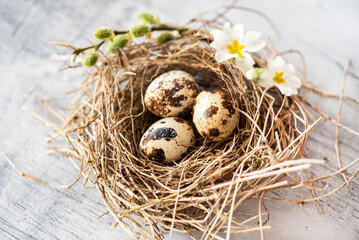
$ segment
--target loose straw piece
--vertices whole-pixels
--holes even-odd
[[[55,185],[47,183],[39,179],[34,177],[30,174],[23,172],[16,167],[15,165],[5,152],[3,152],[3,155],[13,169],[21,176],[31,180],[42,184],[49,187],[54,188],[62,189],[66,188],[68,189],[72,187],[81,177],[82,175],[80,174],[76,177],[74,181],[68,185]]]
[[[346,78],[350,63],[350,59],[349,61],[348,59],[345,65],[343,77],[341,85],[341,89],[339,99],[339,103],[337,121],[339,123],[341,123],[343,113],[342,111],[343,97]],[[338,164],[339,169],[341,170],[342,168],[340,153],[339,142],[339,125],[337,125],[336,128],[336,133],[335,148]],[[344,181],[348,182],[344,172],[342,174]]]

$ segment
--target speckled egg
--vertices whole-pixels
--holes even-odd
[[[204,137],[206,137],[214,141],[224,140],[232,134],[239,122],[239,111],[235,107],[234,101],[228,91],[218,87],[213,87],[208,89],[201,92],[197,97],[194,104],[193,109],[193,121],[198,132]]]
[[[199,92],[199,87],[195,80],[193,76],[192,76],[186,72],[178,70],[174,70],[172,71],[166,72],[154,79],[148,87],[145,94],[145,104],[148,110],[154,114],[158,116],[164,117],[175,116],[184,116],[191,112],[192,107],[195,99]]]
[[[171,163],[180,159],[186,156],[189,147],[194,145],[195,141],[195,134],[193,130],[191,125],[186,121],[180,118],[176,117],[169,117],[167,118],[163,118],[151,125],[141,138],[139,147],[140,151],[150,159],[155,161],[167,163]]]

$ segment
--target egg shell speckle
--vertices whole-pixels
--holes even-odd
[[[171,163],[180,159],[187,155],[187,151],[189,147],[194,145],[195,141],[195,135],[191,125],[186,121],[180,118],[176,117],[167,117],[159,120],[149,127],[149,129],[145,132],[140,141],[139,150],[151,160],[167,163]]]
[[[225,139],[231,135],[239,122],[239,111],[235,108],[233,100],[229,92],[221,88],[217,87],[212,87],[201,92],[196,98],[195,103],[193,107],[193,121],[199,133],[203,136],[215,141],[219,141]]]
[[[192,107],[195,99],[199,92],[199,87],[195,80],[193,76],[192,76],[186,72],[179,70],[172,70],[161,75],[154,79],[148,87],[145,94],[145,104],[148,110],[154,114],[158,116],[166,117],[173,116],[184,116],[191,112]]]

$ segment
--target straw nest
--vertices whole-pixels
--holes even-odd
[[[355,136],[359,136],[358,132],[341,123],[342,106],[344,99],[359,105],[359,100],[342,95],[350,62],[346,63],[340,95],[325,93],[305,82],[305,66],[302,53],[294,50],[278,53],[273,46],[261,55],[253,56],[258,67],[266,67],[264,60],[270,55],[299,54],[303,62],[302,77],[303,87],[324,97],[339,99],[338,121],[334,119],[300,95],[288,97],[283,95],[275,88],[263,89],[245,78],[237,65],[230,61],[219,63],[214,59],[214,51],[207,45],[212,40],[206,28],[218,26],[228,10],[235,9],[248,11],[261,15],[276,30],[269,18],[255,10],[232,5],[224,7],[224,12],[215,9],[202,13],[188,23],[201,23],[203,28],[181,32],[181,37],[169,42],[160,44],[148,41],[127,46],[117,54],[106,54],[97,49],[101,56],[93,72],[75,89],[69,92],[78,92],[67,120],[44,100],[37,98],[48,110],[48,117],[63,121],[62,126],[55,125],[32,111],[26,110],[47,126],[53,127],[56,134],[48,138],[54,145],[48,149],[66,155],[79,170],[79,176],[68,186],[59,186],[47,183],[18,169],[8,156],[4,154],[9,163],[21,176],[53,188],[70,188],[83,176],[85,185],[90,181],[101,194],[108,211],[116,220],[114,227],[120,225],[136,238],[151,239],[163,239],[167,229],[171,238],[174,231],[185,233],[195,239],[230,239],[231,234],[259,231],[264,240],[263,230],[270,227],[264,225],[269,220],[269,214],[262,200],[267,199],[304,203],[314,201],[321,212],[318,200],[333,194],[349,184],[359,173],[359,168],[348,179],[344,173],[359,162],[358,158],[345,167],[341,166],[339,147],[339,128]],[[138,144],[143,134],[158,118],[147,110],[144,103],[144,91],[154,78],[169,70],[183,70],[193,75],[202,88],[217,86],[227,89],[238,102],[237,108],[240,113],[240,121],[235,131],[229,138],[219,142],[213,142],[197,135],[196,144],[183,159],[168,166],[148,159],[139,152]],[[339,170],[322,177],[311,179],[308,169],[310,165],[324,162],[316,159],[300,159],[308,133],[321,118],[314,118],[313,112],[333,123],[336,127],[335,147]],[[305,185],[312,191],[312,198],[292,199],[269,197],[263,195],[273,189]],[[343,177],[344,183],[329,192],[316,196],[322,189],[314,187],[313,183],[339,175]],[[251,197],[258,199],[257,213],[249,212],[245,205]],[[308,179],[298,179],[292,172],[307,169]],[[216,11],[215,20],[202,19],[203,14]],[[71,48],[75,52],[80,49],[61,43],[52,44]],[[59,139],[63,136],[68,140],[65,148]],[[81,49],[99,48],[104,42]],[[191,115],[186,119],[191,122]]]
[[[81,171],[87,180],[91,179],[100,192],[109,211],[122,226],[138,237],[158,239],[163,238],[163,230],[186,232],[200,231],[203,239],[212,238],[224,232],[238,233],[258,230],[257,221],[263,229],[262,213],[252,216],[234,213],[240,211],[244,201],[252,197],[262,198],[263,192],[284,185],[280,181],[284,174],[300,168],[303,162],[287,161],[296,159],[300,156],[308,131],[311,127],[297,97],[284,97],[276,89],[263,89],[245,78],[238,67],[233,62],[219,63],[214,60],[214,51],[207,46],[212,37],[203,29],[196,32],[190,30],[182,34],[181,38],[162,44],[151,42],[145,42],[127,47],[117,54],[102,54],[101,61],[79,88],[83,94],[76,99],[71,117],[66,123],[67,131],[66,136],[75,152],[75,158],[81,161]],[[194,75],[201,87],[220,86],[226,88],[239,103],[240,121],[234,133],[228,139],[218,142],[214,142],[198,137],[195,147],[191,148],[189,154],[180,161],[171,165],[166,165],[149,160],[139,152],[138,146],[142,135],[158,118],[149,112],[144,105],[144,92],[151,81],[160,74],[173,69],[183,70]],[[256,58],[256,65],[265,66],[260,59]],[[187,120],[191,121],[191,115]]]

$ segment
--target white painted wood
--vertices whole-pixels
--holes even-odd
[[[0,0],[0,151],[6,152],[21,169],[53,184],[69,184],[78,173],[69,161],[61,156],[47,154],[45,138],[53,132],[22,110],[22,106],[39,111],[43,107],[34,101],[33,95],[40,95],[59,65],[46,59],[55,52],[48,42],[57,41],[82,46],[86,44],[86,38],[91,38],[93,30],[104,25],[120,29],[128,27],[136,21],[135,14],[143,10],[152,10],[159,13],[164,22],[183,23],[200,11],[222,4],[220,0],[200,1],[168,1],[162,0],[140,1],[119,1],[115,2],[90,0],[62,1],[17,0]],[[227,16],[235,23],[244,23],[247,30],[254,29],[260,30],[264,36],[271,36],[277,48],[281,51],[290,48],[305,49],[307,42],[311,40],[311,44],[305,52],[309,79],[323,90],[339,93],[345,59],[350,58],[352,62],[344,94],[358,98],[359,86],[359,28],[358,1],[319,1],[252,0],[240,2],[244,6],[253,7],[266,13],[275,23],[284,37],[280,40],[263,19],[252,14],[243,12],[232,12]],[[120,228],[111,231],[111,226],[114,222],[111,216],[105,216],[99,220],[95,219],[106,210],[96,190],[84,189],[79,183],[69,190],[55,190],[20,177],[9,165],[1,153],[0,158],[0,239],[133,239]],[[319,201],[324,212],[321,216],[313,203],[305,204],[303,209],[294,203],[264,201],[272,214],[268,223],[273,228],[265,232],[266,239],[359,239],[359,204],[358,200],[359,184],[358,177],[347,187],[331,197]],[[329,160],[326,165],[312,168],[312,177],[322,176],[337,169],[334,147],[335,128],[327,121],[323,121],[310,136],[307,143],[309,157],[321,158],[327,156]],[[84,74],[81,68],[59,73],[43,98],[69,103],[72,96],[65,96],[64,92],[75,87],[81,82]],[[341,146],[343,165],[345,166],[359,155],[359,140],[341,130]],[[359,131],[359,107],[351,103],[345,103],[343,123]],[[314,94],[308,93],[308,98],[335,118],[339,101],[320,98]],[[275,191],[269,195],[292,198],[310,197],[310,192],[298,190],[294,193],[285,190]],[[326,181],[316,187],[326,187],[325,192],[343,183],[342,179],[338,177],[331,181]],[[245,234],[242,239],[259,239],[259,233]],[[257,208],[254,201],[243,207],[249,210]],[[175,235],[175,239],[190,239],[181,235]],[[355,169],[351,169],[347,176],[353,173]]]

